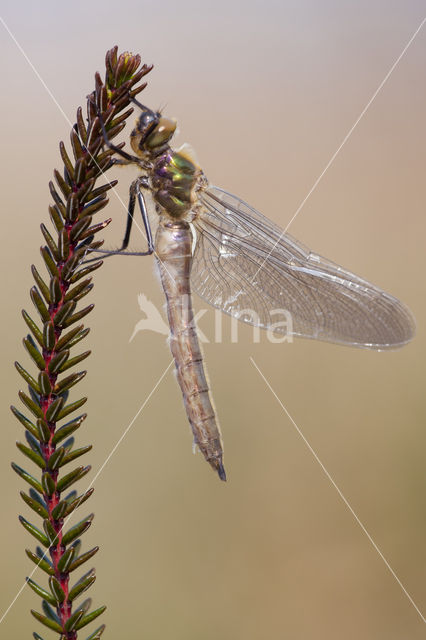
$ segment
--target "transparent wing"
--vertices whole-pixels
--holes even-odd
[[[192,289],[210,304],[241,320],[279,333],[374,349],[397,348],[411,340],[415,332],[415,323],[410,311],[398,300],[375,286],[326,259],[312,252],[236,196],[213,186],[199,192],[199,206],[193,221],[197,233],[191,276]]]

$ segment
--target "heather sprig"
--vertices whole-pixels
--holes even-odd
[[[100,113],[111,140],[121,131],[133,109],[124,110],[145,85],[135,86],[150,70],[151,66],[140,66],[140,56],[127,53],[118,55],[116,47],[107,52],[105,82],[96,73],[94,90],[88,97],[86,122],[81,107],[77,111],[76,123],[71,131],[72,157],[68,155],[64,144],[60,142],[60,153],[64,166],[63,172],[54,171],[55,184],[50,181],[49,188],[54,203],[48,208],[53,228],[40,225],[45,244],[40,249],[47,272],[43,276],[35,266],[31,268],[35,283],[29,294],[40,318],[36,320],[24,310],[22,314],[30,332],[23,341],[35,369],[31,373],[18,362],[14,365],[28,386],[28,391],[19,391],[19,397],[25,407],[25,414],[13,406],[12,412],[25,429],[25,442],[17,442],[17,448],[39,468],[31,474],[13,462],[12,467],[29,486],[28,492],[21,491],[22,500],[43,520],[41,528],[20,515],[20,522],[39,544],[34,551],[26,549],[27,557],[48,576],[48,587],[41,586],[29,577],[26,582],[42,599],[42,613],[33,610],[32,615],[46,627],[60,634],[61,640],[75,640],[79,630],[94,620],[105,610],[104,606],[91,610],[91,598],[86,599],[76,606],[74,601],[96,581],[94,568],[75,580],[71,574],[95,555],[98,547],[82,553],[80,537],[91,525],[93,513],[68,526],[67,518],[91,496],[93,488],[79,495],[72,486],[90,471],[90,466],[67,467],[91,449],[91,445],[75,447],[74,434],[84,422],[86,414],[70,417],[83,406],[87,398],[70,399],[69,392],[86,375],[85,371],[69,372],[91,354],[88,350],[73,354],[74,347],[86,337],[89,331],[81,321],[93,308],[93,303],[80,308],[79,303],[93,288],[91,273],[101,266],[102,260],[85,264],[84,260],[88,253],[100,247],[103,242],[93,239],[110,221],[95,222],[94,217],[108,202],[106,195],[117,181],[96,186],[97,179],[113,165],[112,150],[105,148],[99,117]],[[98,639],[106,626],[102,624],[88,636],[87,640]],[[44,640],[37,632],[33,638]]]

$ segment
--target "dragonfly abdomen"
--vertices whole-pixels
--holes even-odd
[[[222,480],[226,479],[223,463],[223,453],[220,431],[210,395],[206,374],[204,369],[202,352],[197,336],[192,307],[189,279],[192,262],[192,234],[189,224],[182,220],[174,221],[161,217],[156,237],[156,254],[163,288],[166,296],[168,317],[171,332],[170,339],[170,346],[175,363],[177,377],[183,396],[184,404],[194,437],[194,442],[200,449],[206,459]]]

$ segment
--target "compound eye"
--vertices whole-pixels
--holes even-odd
[[[147,129],[151,126],[153,122],[157,122],[159,119],[155,113],[149,111],[142,114],[141,115],[137,123],[137,127],[141,134],[145,134]]]
[[[153,130],[147,137],[145,141],[145,144],[148,149],[152,149],[166,143],[170,140],[174,133],[177,125],[176,121],[165,117],[161,117],[157,125]]]
[[[132,131],[130,135],[130,144],[135,154],[140,157],[143,157],[143,152],[142,135],[139,130],[137,126]]]

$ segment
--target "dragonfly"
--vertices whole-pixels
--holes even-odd
[[[313,252],[237,196],[210,184],[187,144],[176,150],[170,145],[178,122],[133,100],[141,112],[130,135],[132,154],[109,142],[105,125],[100,118],[105,143],[120,156],[116,163],[137,165],[142,173],[131,183],[126,228],[122,246],[115,251],[102,251],[111,255],[155,255],[167,303],[167,312],[170,329],[170,345],[187,415],[196,445],[221,480],[226,480],[221,433],[210,392],[194,319],[191,295],[194,291],[209,304],[231,316],[273,332],[375,350],[395,349],[408,343],[415,335],[415,321],[409,309],[393,296],[331,261]],[[140,209],[148,246],[146,251],[128,251],[136,201]],[[276,309],[284,309],[292,324],[274,322]],[[154,218],[158,226],[154,237],[150,225]]]

